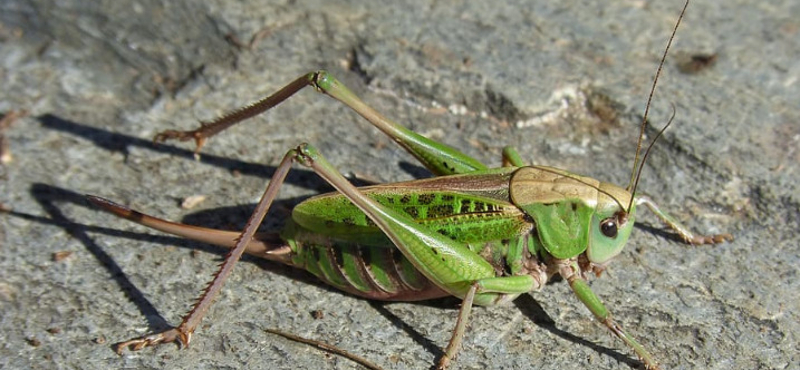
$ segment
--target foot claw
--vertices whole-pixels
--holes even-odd
[[[728,241],[733,241],[734,237],[730,234],[716,234],[714,235],[705,236],[703,235],[698,235],[693,237],[686,240],[687,243],[696,245],[707,244],[717,244],[722,243]]]
[[[115,344],[115,350],[120,356],[125,348],[130,348],[134,351],[138,351],[147,347],[151,347],[163,343],[168,343],[176,341],[180,342],[184,347],[188,346],[190,335],[181,332],[176,327],[162,332],[145,336]]]
[[[207,137],[201,132],[202,128],[201,129],[189,131],[185,131],[167,130],[159,133],[154,136],[153,142],[157,144],[170,140],[187,141],[194,138],[196,145],[195,154],[197,154],[205,143]]]
[[[166,130],[155,135],[153,139],[154,142],[159,143],[164,142],[168,140],[174,140],[185,141],[190,139],[194,137],[194,131],[186,131]]]

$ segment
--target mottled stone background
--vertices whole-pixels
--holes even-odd
[[[345,107],[308,90],[276,109],[211,140],[195,162],[191,142],[153,146],[149,138],[163,129],[185,129],[272,92],[306,71],[325,68],[341,78],[370,104],[417,131],[460,148],[488,164],[499,165],[501,147],[514,144],[526,159],[625,185],[628,178],[641,115],[656,66],[681,7],[680,1],[550,2],[431,1],[427,2],[289,1],[83,1],[5,0],[0,5],[0,112],[26,110],[29,114],[2,130],[13,161],[2,165],[0,202],[12,212],[0,215],[0,368],[263,368],[350,369],[352,362],[262,331],[271,327],[331,343],[392,369],[427,369],[441,353],[455,321],[457,301],[381,304],[351,297],[321,285],[307,274],[249,258],[239,265],[187,351],[171,345],[117,356],[110,345],[169,323],[177,324],[222,258],[213,247],[178,240],[113,218],[87,205],[81,194],[98,194],[169,219],[221,228],[240,228],[284,152],[302,141],[314,142],[343,173],[365,180],[387,182],[426,176],[404,152]],[[650,119],[656,126],[666,123],[675,105],[675,121],[645,167],[641,188],[697,231],[734,233],[736,241],[724,245],[692,247],[677,242],[646,212],[627,249],[592,286],[617,316],[668,369],[798,369],[799,299],[800,149],[800,2],[696,1],[691,4],[663,73]],[[561,281],[504,307],[476,308],[456,369],[625,369],[639,365],[629,350],[605,333]],[[314,174],[300,168],[291,174],[266,228],[278,226],[294,203],[329,188]],[[181,201],[196,194],[208,197],[194,209],[181,209]]]

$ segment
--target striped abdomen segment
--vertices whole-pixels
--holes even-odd
[[[312,234],[299,228],[292,230],[292,237],[287,238],[286,230],[282,235],[294,252],[291,258],[291,264],[296,267],[305,269],[332,286],[355,295],[372,299],[405,301],[431,299],[448,295],[433,284],[418,271],[412,265],[388,240],[386,246],[367,246],[349,242],[338,241]]]

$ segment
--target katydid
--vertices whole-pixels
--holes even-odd
[[[156,136],[155,141],[195,139],[199,151],[206,139],[235,124],[274,107],[308,85],[348,106],[408,151],[437,177],[419,180],[362,187],[353,187],[313,145],[303,143],[287,152],[242,232],[217,230],[175,223],[149,216],[96,196],[88,196],[93,203],[116,215],[158,230],[232,249],[195,306],[178,327],[117,344],[119,352],[131,346],[134,350],[178,340],[185,347],[243,252],[307,270],[325,282],[351,294],[372,299],[403,301],[423,300],[452,295],[463,300],[451,339],[437,367],[446,368],[456,355],[465,332],[472,305],[493,305],[511,301],[521,294],[541,289],[554,275],[560,275],[597,319],[634,351],[648,369],[659,368],[653,356],[618,323],[585,281],[588,272],[599,276],[609,261],[621,252],[633,228],[637,207],[644,205],[689,244],[713,244],[733,239],[728,233],[706,236],[690,232],[648,198],[634,192],[652,142],[639,162],[647,111],[644,116],[630,183],[624,188],[547,166],[526,166],[512,147],[503,150],[503,167],[491,169],[456,149],[421,136],[377,113],[326,71],[306,73],[272,95],[191,131],[166,131]],[[283,229],[277,233],[256,233],[293,163],[308,167],[333,186],[337,192],[315,196],[297,205]],[[664,53],[647,103],[648,109],[665,57],[686,9],[685,5]]]

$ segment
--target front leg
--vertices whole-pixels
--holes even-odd
[[[555,262],[559,265],[559,273],[569,284],[576,295],[592,313],[598,321],[608,328],[615,336],[619,338],[632,348],[648,370],[657,370],[659,368],[657,363],[649,352],[614,320],[610,312],[593,292],[581,274],[581,270],[576,261],[572,260],[560,260]]]
[[[637,206],[643,204],[649,208],[657,217],[680,236],[686,243],[695,245],[698,244],[716,244],[733,240],[733,236],[727,233],[723,234],[703,235],[691,232],[691,230],[678,222],[675,218],[671,216],[664,211],[649,197],[645,195],[637,195],[635,198],[635,202]]]

